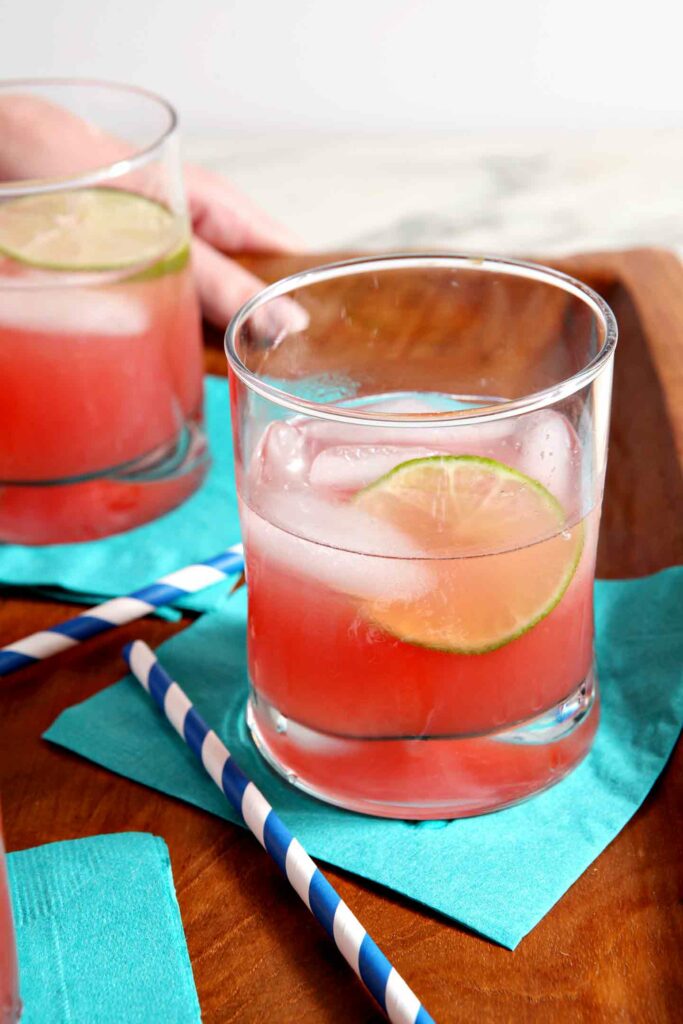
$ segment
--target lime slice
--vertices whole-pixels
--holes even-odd
[[[0,252],[15,260],[38,268],[65,271],[113,271],[153,263],[165,263],[184,255],[187,261],[187,242],[183,221],[161,204],[138,194],[111,188],[93,188],[25,196],[6,202],[0,206]]]
[[[406,461],[357,494],[354,501],[367,512],[406,533],[424,554],[435,585],[417,599],[401,599],[401,594],[365,605],[365,612],[375,624],[405,642],[469,655],[490,652],[522,636],[556,607],[575,573],[583,546],[583,526],[566,529],[564,509],[552,494],[537,481],[495,460],[470,456],[436,456]]]

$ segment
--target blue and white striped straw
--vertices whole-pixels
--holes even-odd
[[[257,787],[245,776],[215,732],[208,727],[178,684],[165,671],[150,648],[141,640],[124,647],[123,654],[132,672],[154,700],[253,834],[274,860],[304,903],[331,937],[342,954],[393,1024],[434,1024],[433,1019],[424,1008],[417,997],[393,967],[297,840],[292,835]]]
[[[191,565],[166,575],[155,582],[124,596],[107,601],[61,623],[0,648],[0,677],[50,657],[102,633],[145,616],[158,607],[170,603],[183,596],[197,592],[244,570],[243,545],[237,544],[210,559]]]

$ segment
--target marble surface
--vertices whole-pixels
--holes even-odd
[[[386,250],[420,246],[504,253],[545,254],[647,245],[683,249],[683,129],[606,132],[507,133],[503,132],[383,135],[334,135],[306,133],[227,134],[223,137],[185,137],[185,156],[224,173],[269,211],[298,232],[307,248],[320,251],[355,248]]]

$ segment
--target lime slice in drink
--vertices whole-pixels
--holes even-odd
[[[562,597],[577,568],[583,545],[583,526],[566,528],[564,510],[554,496],[537,481],[495,460],[473,456],[437,456],[406,461],[357,494],[354,501],[368,513],[398,528],[415,542],[433,576],[433,586],[417,599],[403,599],[400,594],[367,604],[364,611],[375,624],[403,641],[452,652],[476,654],[492,651],[523,635],[553,610]]]
[[[170,264],[187,261],[187,240],[183,221],[162,205],[144,196],[113,188],[91,188],[79,190],[30,195],[7,201],[0,206],[0,253],[17,261],[37,268],[64,271],[113,271],[153,264],[147,271],[169,264],[161,273],[178,268]]]

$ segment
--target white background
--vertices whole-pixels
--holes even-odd
[[[398,0],[0,0],[0,75],[93,75],[125,80],[157,89],[180,106],[185,135],[232,129],[316,129],[371,132],[405,130],[483,128],[671,127],[682,122],[682,86],[683,4],[672,0]]]
[[[434,247],[541,255],[564,251],[645,245],[683,247],[683,2],[677,0],[255,0],[0,0],[0,76],[91,75],[144,85],[166,95],[180,110],[185,155],[225,174],[315,249]]]

